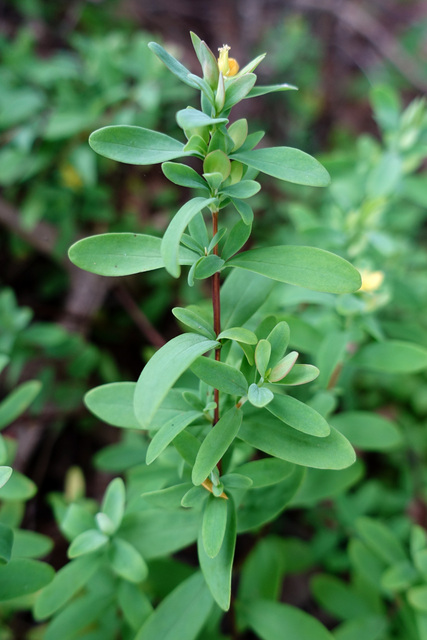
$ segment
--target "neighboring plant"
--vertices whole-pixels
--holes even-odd
[[[52,543],[49,538],[36,532],[28,531],[20,528],[24,514],[25,502],[34,496],[37,490],[36,485],[24,475],[11,469],[16,451],[16,442],[11,438],[0,435],[0,634],[2,638],[12,638],[7,622],[16,610],[31,609],[34,601],[34,594],[50,582],[54,575],[54,571],[50,565],[36,559],[46,555],[52,549]],[[21,384],[0,401],[0,432],[4,429],[23,413],[39,394],[42,385],[36,380],[31,380]],[[0,352],[0,374],[7,365],[10,360],[6,354]],[[21,320],[25,319],[25,310],[21,310]],[[3,340],[2,349],[6,346],[7,341]]]
[[[231,605],[233,561],[237,534],[253,531],[276,518],[293,498],[305,477],[305,468],[341,470],[355,462],[353,446],[315,408],[291,395],[293,388],[316,379],[320,371],[310,364],[299,364],[297,351],[286,352],[291,338],[289,324],[261,310],[277,281],[331,294],[351,294],[361,286],[360,274],[343,258],[315,247],[286,245],[242,250],[250,236],[254,213],[246,200],[259,192],[258,171],[290,183],[318,187],[329,184],[329,174],[312,156],[290,147],[256,148],[264,133],[250,132],[245,118],[229,124],[230,111],[240,100],[295,88],[288,85],[256,86],[255,69],[265,56],[261,55],[240,70],[223,45],[218,60],[204,42],[192,33],[192,40],[204,77],[193,74],[155,42],[148,46],[182,82],[201,92],[201,110],[189,107],[178,111],[176,118],[187,139],[185,144],[162,133],[134,126],[118,125],[96,130],[90,137],[91,148],[108,158],[136,165],[161,163],[165,176],[175,184],[200,191],[179,209],[161,239],[135,233],[105,234],[81,240],[68,253],[74,265],[105,276],[123,276],[165,267],[174,278],[180,275],[182,265],[189,266],[188,283],[209,279],[212,287],[211,309],[205,301],[172,312],[187,331],[162,346],[144,367],[138,381],[103,385],[86,394],[87,407],[101,419],[118,427],[148,432],[150,441],[135,439],[149,466],[129,469],[127,509],[122,484],[113,480],[96,520],[81,518],[71,536],[70,556],[105,563],[118,579],[140,584],[145,576],[145,560],[170,554],[196,541],[201,571],[189,576],[144,620],[126,615],[126,636],[142,640],[158,640],[172,633],[175,639],[192,640],[204,628],[204,637],[220,638],[218,607],[227,612]],[[319,621],[288,605],[265,601],[271,590],[253,582],[247,562],[234,605],[237,629],[249,627],[268,640],[304,627],[306,636],[313,640],[332,637]],[[54,612],[46,603],[47,593],[55,593],[63,606],[75,592],[60,596],[60,573],[35,606],[39,618]],[[54,637],[55,620],[72,617],[73,601],[53,620],[49,637]],[[79,606],[91,611],[91,588],[79,598]],[[194,159],[193,166],[201,165],[200,173],[188,165],[171,161],[181,157]],[[126,568],[135,558],[144,571],[130,575]],[[227,206],[239,219],[232,221],[223,211]],[[206,225],[203,212],[211,212],[211,228]],[[101,630],[91,637],[116,637]]]

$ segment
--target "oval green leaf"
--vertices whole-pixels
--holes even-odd
[[[109,233],[89,237],[78,241],[70,247],[68,254],[70,261],[81,269],[103,276],[124,276],[164,268],[165,264],[161,252],[161,239],[156,237],[142,234],[126,233]],[[192,264],[197,257],[195,253],[184,247],[179,247],[178,263],[188,265]]]
[[[157,351],[144,368],[136,384],[134,400],[134,409],[136,417],[142,428],[148,428],[156,412],[171,388],[178,379],[191,365],[197,357],[219,346],[218,342],[206,338],[197,334],[190,333],[177,336]]]
[[[427,368],[427,349],[417,344],[413,344],[409,342],[390,340],[391,341],[373,343],[362,347],[352,359],[352,363],[371,370],[380,372],[401,374],[421,371]]]
[[[354,447],[369,451],[385,451],[396,448],[403,443],[402,435],[394,423],[380,415],[366,411],[352,411],[350,412],[342,412],[331,418],[331,424],[347,438],[351,442]]]
[[[193,373],[205,383],[227,394],[242,396],[246,394],[248,387],[246,379],[240,370],[225,363],[216,361],[210,358],[200,357],[192,364],[191,369]]]
[[[0,601],[6,601],[15,598],[29,595],[41,589],[49,583],[54,578],[54,570],[50,565],[34,560],[17,558],[0,567]]]
[[[24,382],[11,392],[0,404],[0,430],[9,424],[22,414],[33,401],[40,392],[42,385],[40,381],[32,380],[33,381]]]
[[[361,278],[359,273],[351,264],[341,257],[327,251],[313,247],[293,246],[280,246],[256,249],[240,253],[228,260],[227,265],[242,268],[262,275],[274,280],[307,288],[312,290],[333,293],[350,293],[358,290],[361,285]]]
[[[209,557],[213,558],[217,556],[221,548],[226,530],[227,518],[227,500],[217,497],[215,497],[211,494],[205,504],[202,523],[202,540],[204,549]]]
[[[308,154],[298,149],[287,147],[275,147],[271,148],[254,149],[250,151],[233,153],[231,157],[253,168],[266,174],[282,180],[297,184],[318,187],[327,186],[330,182],[330,176],[326,169],[314,158]]]
[[[188,155],[184,150],[184,145],[180,142],[165,134],[141,127],[128,125],[114,125],[101,128],[93,132],[89,138],[89,144],[96,153],[113,160],[124,163],[136,165],[146,165],[164,162]]]
[[[211,429],[199,448],[192,472],[192,480],[195,485],[199,485],[204,481],[215,466],[225,453],[238,433],[242,420],[242,411],[234,407],[226,412],[220,419],[216,425]]]
[[[167,229],[161,242],[161,254],[163,258],[165,267],[170,274],[175,277],[179,277],[180,273],[179,259],[180,243],[181,238],[186,228],[194,217],[204,208],[209,206],[216,199],[212,198],[208,199],[200,197],[192,199],[183,205],[174,216]]]
[[[330,428],[323,416],[308,405],[291,396],[277,395],[274,398],[265,408],[286,424],[303,433],[322,438],[330,435]]]
[[[242,617],[246,624],[258,635],[261,640],[282,640],[285,638],[303,640],[333,640],[331,633],[316,619],[305,612],[292,606],[267,600],[254,600],[241,608]]]
[[[133,405],[133,401],[136,385],[134,382],[119,382],[117,383],[110,383],[96,387],[89,391],[84,397],[84,401],[88,409],[97,417],[101,420],[116,427],[135,429],[141,428],[135,415]]]
[[[170,593],[166,597],[144,623],[134,640],[195,640],[209,616],[213,603],[212,597],[200,572],[197,572],[182,583]]]
[[[204,548],[202,533],[202,529],[200,530],[197,544],[199,561],[204,577],[211,593],[220,608],[225,611],[229,610],[231,597],[231,581],[236,538],[236,512],[232,499],[224,500],[217,498],[227,504],[227,518],[226,529],[220,550],[214,558],[209,557]]]
[[[259,411],[255,412],[249,409],[244,418],[243,423],[239,431],[238,437],[256,448],[278,458],[304,466],[323,469],[343,469],[353,464],[356,458],[354,450],[346,438],[333,428],[328,436],[321,438],[314,437],[296,430],[282,422],[267,411]]]

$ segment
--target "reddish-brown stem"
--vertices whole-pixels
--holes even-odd
[[[220,312],[220,275],[218,271],[212,277],[212,301],[214,325],[214,330],[217,337],[221,331]],[[213,426],[219,421],[219,393],[218,389],[214,389],[214,402],[216,403],[216,407],[214,411],[214,415]],[[212,223],[213,237],[218,231],[218,211],[212,212]],[[220,362],[220,348],[215,349],[215,360]],[[213,250],[213,254],[218,255],[218,247],[216,244]]]

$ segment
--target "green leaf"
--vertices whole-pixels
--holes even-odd
[[[215,340],[215,333],[210,323],[199,313],[193,309],[187,308],[176,307],[172,309],[173,315],[182,323],[194,331],[210,339]]]
[[[378,414],[365,411],[351,411],[339,413],[331,418],[331,424],[347,438],[351,442],[354,447],[369,451],[385,451],[396,448],[403,444],[403,440],[402,435],[395,424],[389,420]]]
[[[12,422],[23,413],[38,395],[42,386],[41,382],[34,380],[32,381],[24,382],[11,392],[0,404],[0,430]]]
[[[208,190],[208,186],[206,182],[195,170],[188,166],[180,163],[170,162],[166,162],[162,164],[162,170],[167,179],[180,186],[191,188]]]
[[[200,440],[195,436],[187,431],[183,431],[174,438],[173,444],[176,449],[186,463],[191,467],[193,466],[200,446]]]
[[[53,614],[72,598],[81,589],[85,586],[100,565],[101,559],[96,556],[84,556],[68,563],[58,571],[50,584],[44,588],[37,598],[34,610],[34,617],[39,621],[49,617]]]
[[[161,239],[156,237],[142,234],[126,233],[108,233],[82,239],[71,246],[68,253],[70,261],[81,269],[104,276],[124,276],[164,268],[165,264],[161,252]],[[180,264],[191,265],[198,255],[184,247],[178,247],[178,260]]]
[[[53,579],[54,571],[50,565],[31,559],[27,559],[17,558],[0,567],[0,601],[5,601],[19,597],[26,596],[35,592],[41,589],[45,586]]]
[[[271,330],[267,337],[267,339],[271,346],[271,354],[269,362],[269,367],[275,367],[278,362],[280,361],[288,346],[290,338],[290,330],[289,326],[285,321],[281,321]]]
[[[203,170],[204,174],[213,174],[218,173],[222,176],[222,180],[226,180],[230,174],[231,166],[230,160],[224,152],[219,149],[209,152],[204,160],[203,165]]]
[[[174,438],[190,424],[203,414],[197,411],[190,411],[174,417],[165,423],[154,436],[147,450],[146,459],[146,464],[148,465],[152,463],[174,439]]]
[[[0,566],[10,561],[14,540],[14,535],[13,531],[10,527],[0,523]]]
[[[299,90],[296,86],[284,83],[278,84],[261,86],[257,86],[253,87],[246,97],[247,98],[251,98],[261,96],[270,93],[274,92],[278,92],[290,90]]]
[[[318,378],[318,383],[322,388],[327,389],[331,378],[337,367],[344,359],[349,338],[348,333],[335,330],[326,335],[321,344],[318,351],[316,364],[320,370],[320,374]]]
[[[146,577],[148,573],[148,568],[144,560],[137,550],[128,542],[116,536],[112,541],[112,545],[109,549],[108,554],[110,564],[114,572],[125,580],[136,583],[142,582]]]
[[[244,464],[238,467],[238,472],[250,478],[253,482],[252,486],[254,489],[273,485],[279,483],[290,475],[295,466],[288,462],[275,458],[264,458],[259,460],[255,460]]]
[[[261,408],[267,405],[273,400],[274,396],[273,392],[269,389],[265,387],[259,387],[257,384],[253,383],[249,386],[248,393],[248,400],[254,407]]]
[[[241,217],[243,222],[248,226],[252,224],[254,218],[254,214],[252,208],[245,201],[234,198],[231,198],[231,201],[237,211]]]
[[[427,368],[427,349],[419,345],[401,341],[391,340],[383,342],[372,343],[362,347],[351,360],[353,364],[378,372],[403,374],[421,371]]]
[[[253,180],[242,180],[235,184],[221,188],[221,193],[234,198],[245,199],[249,198],[253,196],[260,191],[261,185],[257,182]]]
[[[209,125],[225,124],[228,123],[228,119],[223,117],[221,118],[213,118],[196,109],[188,107],[188,108],[178,111],[176,117],[179,126],[184,130],[188,130]]]
[[[213,254],[206,256],[204,256],[197,262],[194,273],[195,278],[200,279],[205,279],[211,277],[214,273],[219,272],[222,268],[224,264],[224,260],[217,255]]]
[[[12,474],[12,468],[8,466],[0,466],[0,488],[4,486],[8,481]]]
[[[312,593],[319,604],[334,617],[340,620],[348,620],[370,614],[372,610],[368,600],[362,597],[352,586],[333,576],[329,575],[317,574],[311,581],[310,585]]]
[[[136,636],[134,640],[196,640],[210,613],[213,603],[212,597],[205,583],[201,574],[197,572],[178,586],[167,596],[147,619]]]
[[[295,364],[290,371],[285,375],[287,376],[279,381],[274,381],[284,386],[295,386],[305,384],[312,381],[318,377],[319,373],[319,369],[312,365],[301,365]],[[296,353],[295,351],[290,353]],[[279,367],[279,364],[276,366]],[[292,354],[288,354],[289,356]]]
[[[149,615],[153,612],[153,608],[147,595],[146,596],[136,584],[125,581],[121,581],[117,590],[117,597],[119,606],[123,614],[124,619],[135,633],[147,619]]]
[[[282,640],[286,638],[298,640],[333,640],[333,637],[327,629],[316,619],[305,612],[292,606],[276,602],[265,600],[254,600],[244,606],[239,606],[243,619],[258,636],[262,640]]]
[[[255,362],[257,369],[259,373],[262,378],[264,377],[269,363],[271,352],[271,343],[267,340],[263,339],[259,341],[255,350]]]
[[[272,401],[267,406],[267,410],[269,411],[283,422],[303,433],[322,438],[330,435],[330,428],[323,416],[308,405],[290,396],[280,395],[276,395]]]
[[[348,549],[350,562],[357,576],[362,578],[376,593],[380,590],[382,576],[387,565],[362,542],[356,538],[350,540]]]
[[[77,636],[78,632],[101,618],[103,614],[112,606],[112,597],[108,594],[103,593],[99,594],[90,593],[78,598],[71,603],[50,622],[44,634],[44,640],[74,640]]]
[[[234,151],[241,147],[245,141],[247,137],[248,133],[248,123],[246,119],[242,118],[232,123],[229,127],[227,132],[233,141],[234,145],[232,150]]]
[[[397,592],[406,591],[413,583],[418,581],[419,575],[413,564],[408,560],[393,565],[386,570],[382,576],[381,583],[382,586],[385,590]]]
[[[190,222],[200,211],[214,202],[214,198],[209,199],[198,197],[189,201],[180,208],[173,218],[168,227],[161,242],[161,252],[165,266],[168,272],[175,277],[179,277],[180,273],[179,258],[180,243],[182,235]]]
[[[276,365],[272,369],[268,376],[268,380],[273,383],[278,382],[284,379],[289,373],[293,367],[299,355],[297,351],[292,351],[286,356],[278,361]]]
[[[251,73],[247,73],[245,74],[226,81],[226,89],[225,102],[223,107],[223,111],[226,111],[246,97],[253,87],[256,81],[256,75]]]
[[[151,42],[147,45],[154,54],[164,63],[166,67],[184,83],[194,88],[198,88],[198,84],[192,79],[193,74],[175,58],[165,50],[162,46],[155,42]]]
[[[226,329],[219,334],[217,338],[219,340],[224,339],[228,339],[233,340],[240,343],[253,345],[257,344],[258,340],[257,336],[251,331],[247,329],[240,327],[230,327],[232,328]]]
[[[136,387],[136,383],[132,382],[119,382],[117,383],[110,383],[94,388],[85,394],[84,401],[88,409],[97,417],[101,420],[116,427],[135,429],[141,428],[136,418],[133,406],[134,395]]]
[[[359,289],[361,285],[360,273],[349,263],[341,257],[324,250],[312,247],[292,246],[288,245],[256,249],[240,253],[229,260],[226,265],[242,268],[265,276],[272,279],[318,291],[333,293],[353,292]]]
[[[180,506],[184,497],[193,486],[191,482],[187,482],[157,490],[144,492],[142,496],[144,503],[148,503],[149,505],[163,509],[172,510],[179,509]]]
[[[407,596],[409,603],[416,609],[420,611],[427,612],[427,585],[421,585],[419,586],[415,586],[408,590]]]
[[[267,411],[252,411],[248,408],[239,432],[239,438],[258,449],[278,458],[300,465],[322,469],[344,469],[355,462],[355,453],[349,442],[339,432],[332,428],[329,436],[319,438],[308,435],[289,427]]]
[[[160,163],[188,155],[184,150],[184,145],[180,142],[165,134],[141,127],[128,125],[114,125],[101,128],[93,132],[89,138],[89,144],[96,153],[113,160],[127,164],[140,165],[147,165]]]
[[[203,542],[202,531],[200,531],[198,539],[198,554],[200,566],[207,584],[212,595],[220,608],[226,611],[229,609],[231,596],[231,580],[236,538],[236,514],[234,505],[232,499],[224,500],[227,506],[227,520],[226,529],[221,547],[219,553],[213,558],[209,557],[205,550]],[[216,500],[223,500],[219,498]]]
[[[347,621],[334,628],[334,632],[333,634],[334,640],[360,640],[361,637],[364,640],[383,640],[388,624],[387,619],[383,617],[375,615],[369,615],[355,620]]]
[[[192,372],[205,383],[227,394],[241,396],[246,395],[248,387],[246,379],[242,373],[234,367],[225,363],[216,361],[212,358],[198,357],[191,366]]]
[[[228,501],[219,497],[215,497],[211,494],[205,504],[202,523],[202,540],[204,549],[209,558],[213,558],[217,556],[221,548],[225,536],[227,521]]]
[[[110,482],[106,490],[101,507],[101,512],[107,516],[110,519],[114,526],[114,532],[118,529],[121,524],[123,518],[125,507],[126,492],[124,483],[121,478],[116,478]]]
[[[381,560],[387,564],[392,564],[401,562],[408,559],[402,545],[397,537],[390,529],[381,522],[372,518],[362,517],[356,521],[356,528],[362,539],[366,544]]]
[[[207,145],[204,139],[199,135],[195,134],[190,137],[184,148],[185,155],[195,156],[203,159],[207,152]]]
[[[221,256],[225,262],[241,249],[248,239],[251,232],[251,224],[246,224],[243,220],[239,220],[231,229],[224,246]]]
[[[37,487],[34,482],[19,472],[14,470],[7,483],[0,488],[0,500],[11,501],[26,501],[33,497],[37,491]]]
[[[60,528],[69,541],[75,538],[80,534],[87,530],[95,527],[95,519],[93,515],[86,510],[88,509],[77,503],[72,503],[68,507],[63,515],[62,515],[60,523]]]
[[[241,162],[246,165],[273,177],[296,184],[319,187],[327,186],[330,182],[330,177],[327,171],[316,159],[300,150],[288,147],[275,147],[269,148],[256,149],[251,151],[240,151],[232,154],[231,158]]]
[[[292,507],[314,507],[324,500],[332,499],[342,494],[360,480],[364,473],[364,468],[361,462],[357,460],[354,464],[344,469],[338,470],[307,468],[303,481],[292,499],[291,503]]]
[[[140,512],[127,514],[120,530],[120,537],[125,539],[133,545],[145,560],[161,557],[175,552],[194,543],[196,539],[200,521],[200,512],[193,510],[176,509],[173,513],[173,526],[171,526],[171,512],[157,508],[147,508]]]
[[[278,537],[271,536],[260,539],[246,558],[243,565],[239,582],[238,591],[238,602],[249,602],[263,598],[271,600],[275,600],[279,598],[281,585],[281,581],[285,567],[282,540]]]
[[[219,343],[196,334],[190,333],[177,336],[157,351],[144,368],[136,384],[134,403],[135,414],[142,428],[148,428],[155,414],[171,388],[178,379],[191,365],[197,357],[217,347]]]
[[[42,534],[37,533],[33,531],[19,529],[14,531],[14,538],[13,553],[14,557],[39,558],[47,555],[52,550],[53,542],[50,538]]]
[[[264,53],[259,55],[251,61],[241,69],[239,71],[237,75],[237,76],[241,76],[251,72],[254,71],[257,66],[262,62],[266,55],[266,53]]]
[[[234,406],[223,415],[215,426],[210,431],[202,443],[198,452],[196,458],[192,472],[192,480],[195,485],[200,485],[208,476],[215,466],[225,453],[238,433],[242,420],[242,412]]]
[[[257,530],[265,524],[276,519],[281,512],[285,509],[290,502],[297,491],[303,479],[306,470],[299,466],[293,465],[291,472],[282,480],[276,484],[264,487],[253,488],[245,494],[243,502],[239,505],[238,516],[238,532],[241,533],[253,530]]]
[[[221,288],[221,309],[222,329],[239,326],[244,324],[255,314],[271,293],[273,287],[273,283],[265,280],[265,278],[237,270],[233,270],[227,277],[225,282]]]
[[[109,537],[95,529],[90,529],[78,535],[73,541],[69,548],[68,553],[69,558],[75,558],[83,555],[92,553],[97,550],[105,546],[109,542]]]

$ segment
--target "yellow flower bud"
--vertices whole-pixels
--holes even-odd
[[[237,74],[239,70],[239,65],[234,58],[229,58],[228,53],[230,49],[230,45],[224,44],[219,50],[218,66],[219,70],[225,77],[229,77],[233,76]]]
[[[360,291],[371,293],[379,289],[384,279],[384,273],[381,271],[370,271],[365,269],[360,271],[362,278],[362,285]]]

